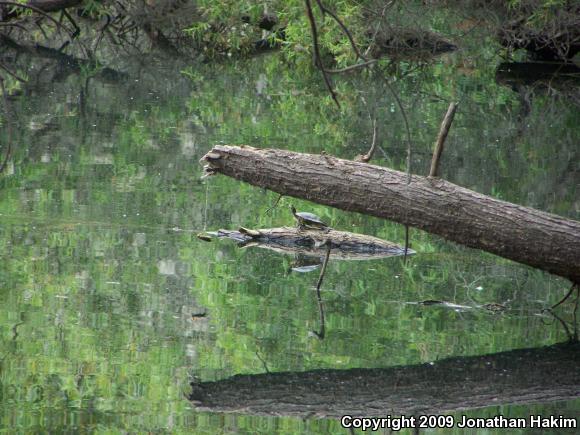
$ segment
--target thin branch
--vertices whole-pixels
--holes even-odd
[[[12,125],[10,119],[9,119],[5,119],[8,125],[6,126],[8,139],[7,141],[8,143],[5,157],[0,167],[0,173],[2,173],[6,167],[11,154],[12,148]],[[4,103],[4,108],[6,112],[7,118],[9,117],[10,112],[8,109],[8,100],[6,90],[4,84],[4,79],[0,76],[0,87],[2,92],[2,96]]]
[[[550,308],[552,310],[554,309],[566,301],[572,294],[574,290],[578,284],[574,283],[569,290],[565,296],[557,303]]]
[[[283,194],[279,194],[278,198],[276,200],[273,205],[266,210],[264,214],[269,214],[272,210],[276,208],[279,202],[284,195]]]
[[[48,40],[48,37],[41,24],[42,18],[37,18],[39,19],[35,20],[35,24],[40,30],[46,40]]]
[[[321,288],[324,276],[325,276],[327,265],[329,261],[331,249],[332,245],[330,240],[327,239],[323,244],[327,246],[326,254],[316,288],[317,296],[317,300],[319,309],[320,323],[320,328],[319,332],[312,331],[320,340],[324,339],[325,335],[325,318],[324,311],[321,294]]]
[[[323,66],[320,53],[318,39],[318,34],[315,20],[314,18],[310,0],[305,0],[307,14],[310,24],[313,41],[314,49],[314,58],[316,66],[321,70],[325,83],[330,94],[336,105],[340,110],[340,104],[338,100],[337,95]]]
[[[315,0],[324,16],[325,13],[331,16],[337,23],[341,28],[343,32],[348,38],[352,48],[358,58],[363,58],[349,30],[336,14],[332,11],[328,9],[322,4],[321,0]]]
[[[367,48],[364,53],[366,57],[369,53],[374,44],[375,44],[376,38],[381,27],[381,20],[383,19],[387,9],[388,8],[394,4],[394,0],[392,0],[384,6],[379,17],[379,20],[376,26],[371,39]]]
[[[441,125],[434,151],[430,168],[429,177],[437,177],[439,172],[439,164],[442,153],[444,149],[444,145],[452,123],[454,118],[458,103],[452,102],[449,106],[443,121]]]
[[[26,80],[18,75],[12,71],[7,67],[4,64],[0,63],[0,68],[4,70],[11,76],[17,80],[22,83],[26,83]]]
[[[101,29],[98,37],[92,49],[92,50],[95,54],[99,45],[102,40],[106,30],[111,23],[111,16],[108,14],[106,14],[106,22],[102,28]]]
[[[28,32],[28,29],[21,25],[17,23],[4,23],[0,22],[0,27],[14,27],[18,28],[23,31]]]
[[[325,246],[326,244],[327,249],[325,258],[317,284],[316,288],[317,292],[319,292],[325,275],[327,263],[328,263],[331,249],[331,241],[327,239],[324,243]]]
[[[266,373],[271,373],[267,366],[266,362],[260,355],[258,351],[255,351],[255,353],[257,357],[260,361],[261,362]]]
[[[362,63],[349,66],[339,69],[325,69],[325,72],[331,74],[338,74],[352,71],[358,69],[370,66],[379,61],[376,59],[372,59]]]
[[[357,160],[358,161],[362,162],[367,163],[371,160],[376,150],[377,146],[377,121],[375,117],[373,120],[373,133],[371,146],[369,150],[366,154],[360,156]]]
[[[544,311],[548,313],[552,316],[558,321],[559,321],[562,326],[563,327],[568,338],[568,340],[573,340],[573,335],[568,327],[566,322],[558,316],[550,309],[545,309]],[[541,322],[546,325],[552,325],[543,321]]]

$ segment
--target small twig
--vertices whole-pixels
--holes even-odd
[[[566,322],[558,316],[550,309],[546,309],[542,312],[546,312],[552,316],[558,321],[559,321],[562,326],[563,327],[568,338],[568,340],[573,340],[573,335],[570,331],[568,327]],[[542,323],[545,325],[551,326],[554,322],[550,323],[544,322],[542,319]]]
[[[356,160],[361,162],[368,163],[372,158],[376,150],[377,146],[377,121],[375,117],[373,120],[373,131],[372,142],[371,146],[369,150],[366,154],[362,155],[359,156]]]
[[[255,352],[255,353],[257,357],[261,362],[263,366],[266,373],[271,373],[267,366],[266,362],[265,361],[260,355],[258,351]]]
[[[92,49],[93,52],[96,52],[98,46],[103,38],[105,31],[107,28],[111,23],[111,17],[107,13],[106,18],[106,22],[103,27],[102,27],[98,37]]]
[[[557,303],[550,308],[551,311],[566,301],[572,294],[574,290],[577,286],[579,284],[574,283],[569,290],[565,296]]]
[[[443,121],[441,125],[434,151],[430,168],[429,177],[437,177],[439,172],[439,166],[440,158],[444,149],[444,145],[452,123],[454,118],[458,103],[452,102],[449,106]]]
[[[276,208],[279,202],[284,195],[283,194],[279,194],[278,198],[276,200],[273,205],[266,210],[264,214],[269,214],[272,210]]]
[[[21,77],[12,71],[7,67],[4,64],[0,63],[0,68],[1,68],[7,72],[7,73],[18,81],[22,83],[26,83],[26,80]]]
[[[35,20],[35,24],[39,29],[43,35],[46,40],[48,40],[48,37],[41,24],[42,18],[37,19],[39,20]]]
[[[329,74],[339,74],[352,71],[358,69],[367,67],[377,62],[379,60],[375,59],[372,59],[361,63],[349,66],[339,69],[325,69],[325,72]]]

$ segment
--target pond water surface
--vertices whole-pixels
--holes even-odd
[[[244,144],[353,157],[369,149],[373,115],[379,120],[379,150],[375,163],[404,170],[407,141],[400,111],[379,77],[360,74],[338,79],[337,86],[343,97],[343,111],[336,111],[316,72],[297,71],[266,56],[227,64],[191,65],[152,60],[146,67],[131,61],[122,69],[128,73],[114,82],[73,74],[60,81],[30,83],[10,99],[0,139],[3,152],[10,140],[13,150],[0,181],[0,427],[4,433],[346,433],[337,420],[199,412],[187,399],[190,380],[215,381],[239,374],[326,369],[382,368],[435,362],[448,357],[473,356],[555,344],[570,338],[562,323],[542,311],[559,300],[570,286],[567,281],[485,253],[465,248],[413,229],[409,241],[417,254],[405,262],[400,258],[356,262],[330,261],[322,290],[326,332],[323,340],[311,333],[321,327],[315,287],[319,272],[299,273],[291,270],[294,258],[259,249],[240,249],[230,240],[203,242],[195,234],[222,228],[262,228],[293,224],[289,206],[316,213],[334,227],[404,243],[404,228],[398,224],[284,197],[272,211],[277,195],[222,176],[203,179],[199,159],[216,143]],[[485,58],[466,68],[463,55],[452,55],[394,82],[408,113],[413,145],[412,172],[426,174],[439,124],[450,100],[461,102],[442,161],[442,177],[479,192],[580,220],[580,109],[564,95],[537,87],[515,89],[495,83],[495,63]],[[450,413],[457,416],[579,415],[580,400],[511,406],[499,397],[493,406]],[[566,304],[557,311],[566,322],[573,318],[573,304]],[[503,305],[500,313],[483,307],[489,302]],[[463,306],[420,304],[433,299]]]

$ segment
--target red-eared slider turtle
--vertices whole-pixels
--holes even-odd
[[[291,210],[293,215],[297,222],[300,229],[329,229],[328,225],[323,222],[318,216],[312,213],[304,212],[297,212],[294,206],[291,206]]]

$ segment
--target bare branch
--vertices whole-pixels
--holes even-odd
[[[338,100],[337,95],[323,66],[320,53],[318,41],[318,36],[316,24],[313,13],[311,5],[310,0],[305,0],[307,14],[310,24],[313,41],[314,49],[314,60],[317,67],[321,70],[325,83],[332,98],[339,109],[340,109],[340,104]]]
[[[364,68],[369,66],[377,62],[379,60],[375,59],[371,59],[362,63],[349,66],[344,68],[338,69],[325,69],[326,72],[330,74],[338,74],[352,71],[358,69]]]
[[[377,118],[373,119],[373,131],[372,142],[371,146],[369,150],[366,155],[361,155],[356,159],[354,160],[366,163],[367,163],[371,160],[376,150],[377,144],[377,121],[376,119]]]
[[[449,106],[443,121],[441,125],[432,159],[429,175],[429,177],[437,177],[439,170],[439,163],[444,147],[445,141],[454,118],[458,103],[451,102]]]
[[[8,138],[8,143],[6,151],[5,157],[0,167],[0,173],[2,173],[6,167],[11,154],[12,148],[12,125],[9,119],[7,121],[8,125],[6,126]],[[10,112],[8,109],[8,100],[6,90],[4,84],[4,80],[0,76],[0,85],[2,93],[2,97],[4,102],[4,108],[8,119]]]
[[[7,67],[4,64],[0,63],[0,68],[4,70],[11,76],[17,80],[22,83],[26,83],[26,80],[18,75],[12,71]]]
[[[323,5],[321,0],[316,0],[319,7],[323,14],[327,14],[331,16],[337,23],[341,28],[343,32],[348,38],[352,48],[358,58],[363,58],[349,30],[336,14],[332,11],[328,9]]]

